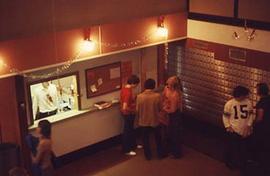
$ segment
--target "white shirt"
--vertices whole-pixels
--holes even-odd
[[[34,116],[39,112],[43,113],[53,111],[57,109],[58,107],[58,102],[57,89],[55,85],[53,84],[49,84],[48,88],[44,88],[43,86],[39,87],[34,91],[32,99],[33,110],[33,114]]]
[[[247,131],[248,127],[252,126],[252,125],[254,118],[253,109],[251,101],[247,98],[243,100],[239,101],[233,98],[226,103],[224,107],[223,120],[223,121],[225,128],[231,127],[234,131],[236,133],[242,136],[246,136],[250,135],[251,131]]]

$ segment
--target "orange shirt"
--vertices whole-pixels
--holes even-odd
[[[172,113],[177,111],[179,108],[181,111],[181,96],[179,92],[175,90],[171,90],[166,87],[165,88],[163,92],[163,110],[164,110],[168,113]]]

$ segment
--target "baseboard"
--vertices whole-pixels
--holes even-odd
[[[207,122],[201,121],[193,117],[185,116],[184,121],[184,137],[183,144],[207,155],[218,160],[222,160],[224,134],[224,130],[222,128],[213,125]],[[95,144],[91,145],[69,153],[61,156],[57,157],[57,167],[61,167],[67,164],[79,159],[83,157],[90,156],[100,151],[108,149],[117,145],[121,144],[121,135],[116,136]],[[213,139],[215,142],[211,142]],[[138,133],[138,128],[137,131]]]
[[[100,151],[110,148],[119,144],[120,144],[121,140],[121,135],[119,135],[114,137],[113,137],[95,144],[85,147],[75,151],[69,153],[58,157],[56,158],[57,166],[57,167],[61,167],[65,165],[81,158],[84,157],[92,155]]]

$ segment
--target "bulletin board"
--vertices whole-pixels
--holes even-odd
[[[118,63],[114,63],[97,67],[88,69],[85,71],[86,75],[86,84],[87,98],[89,98],[97,96],[115,91],[121,89],[121,62],[116,62]]]

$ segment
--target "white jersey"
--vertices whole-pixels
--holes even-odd
[[[252,132],[248,131],[247,132],[248,126],[252,126],[253,120],[254,120],[253,109],[251,101],[247,98],[243,100],[239,101],[233,98],[226,103],[224,107],[223,120],[223,121],[225,128],[231,127],[234,131],[236,133],[242,136],[247,136]]]

